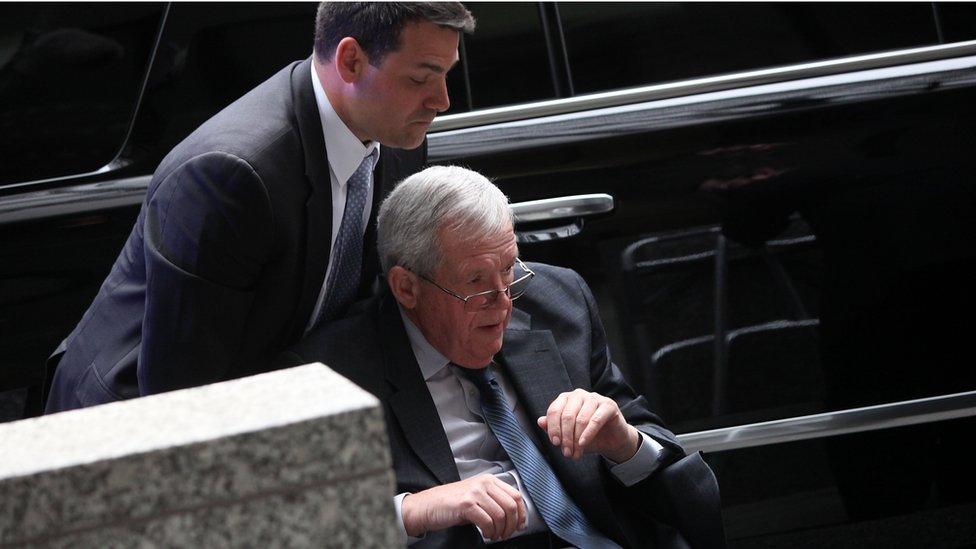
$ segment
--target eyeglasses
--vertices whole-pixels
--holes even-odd
[[[535,273],[520,260],[516,258],[516,264],[514,268],[516,276],[515,280],[503,289],[497,289],[480,292],[466,296],[462,296],[439,285],[425,276],[419,275],[421,279],[433,285],[444,292],[462,301],[466,311],[474,312],[495,303],[499,295],[504,292],[513,302],[524,294],[525,290]]]

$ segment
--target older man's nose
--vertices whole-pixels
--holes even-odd
[[[508,307],[511,303],[511,298],[507,288],[498,290],[492,296],[489,305],[493,307]]]

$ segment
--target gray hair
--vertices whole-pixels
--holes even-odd
[[[479,173],[457,166],[434,166],[410,176],[400,183],[385,200],[379,209],[377,241],[381,265],[384,273],[394,266],[402,266],[420,275],[431,276],[443,259],[438,235],[441,230],[453,231],[457,234],[468,235],[474,240],[511,229],[514,219],[506,196],[490,181]]]
[[[475,21],[470,12],[459,2],[321,2],[318,9],[315,26],[314,52],[319,62],[326,63],[332,59],[338,43],[347,36],[355,39],[366,53],[372,66],[378,66],[387,54],[397,50],[400,45],[400,34],[405,24],[420,21],[427,21],[437,25],[470,34],[474,31]]]

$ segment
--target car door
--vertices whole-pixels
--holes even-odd
[[[525,217],[517,226],[523,258],[572,267],[583,275],[596,294],[616,361],[691,449],[705,449],[722,485],[728,532],[735,545],[785,543],[792,538],[830,546],[848,539],[901,541],[909,523],[950,524],[973,500],[947,479],[964,475],[959,445],[972,420],[941,421],[973,414],[972,395],[945,396],[974,390],[976,378],[958,360],[965,355],[965,325],[953,320],[955,311],[973,309],[974,248],[972,179],[974,47],[949,22],[970,12],[925,4],[545,4],[518,15],[535,21],[549,64],[539,59],[538,43],[507,33],[508,6],[470,4],[485,33],[465,38],[466,61],[491,88],[494,102],[478,105],[479,83],[469,77],[471,110],[442,116],[431,129],[430,150],[434,162],[464,164],[493,178]],[[920,539],[921,544],[945,544],[952,535],[941,533]],[[939,450],[918,455],[901,450],[920,444]],[[928,399],[934,415],[920,412],[916,399]]]

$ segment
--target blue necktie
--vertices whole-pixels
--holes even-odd
[[[619,546],[601,534],[590,523],[565,491],[552,469],[525,432],[508,406],[504,393],[488,367],[478,370],[455,366],[456,371],[474,383],[481,395],[482,410],[487,424],[513,462],[543,520],[553,533],[564,540],[581,548],[615,548]]]
[[[373,167],[377,154],[376,149],[365,158],[347,182],[347,194],[342,220],[332,252],[332,268],[326,287],[327,294],[314,325],[317,326],[338,317],[354,300],[359,286],[362,266],[363,246],[363,213]]]

